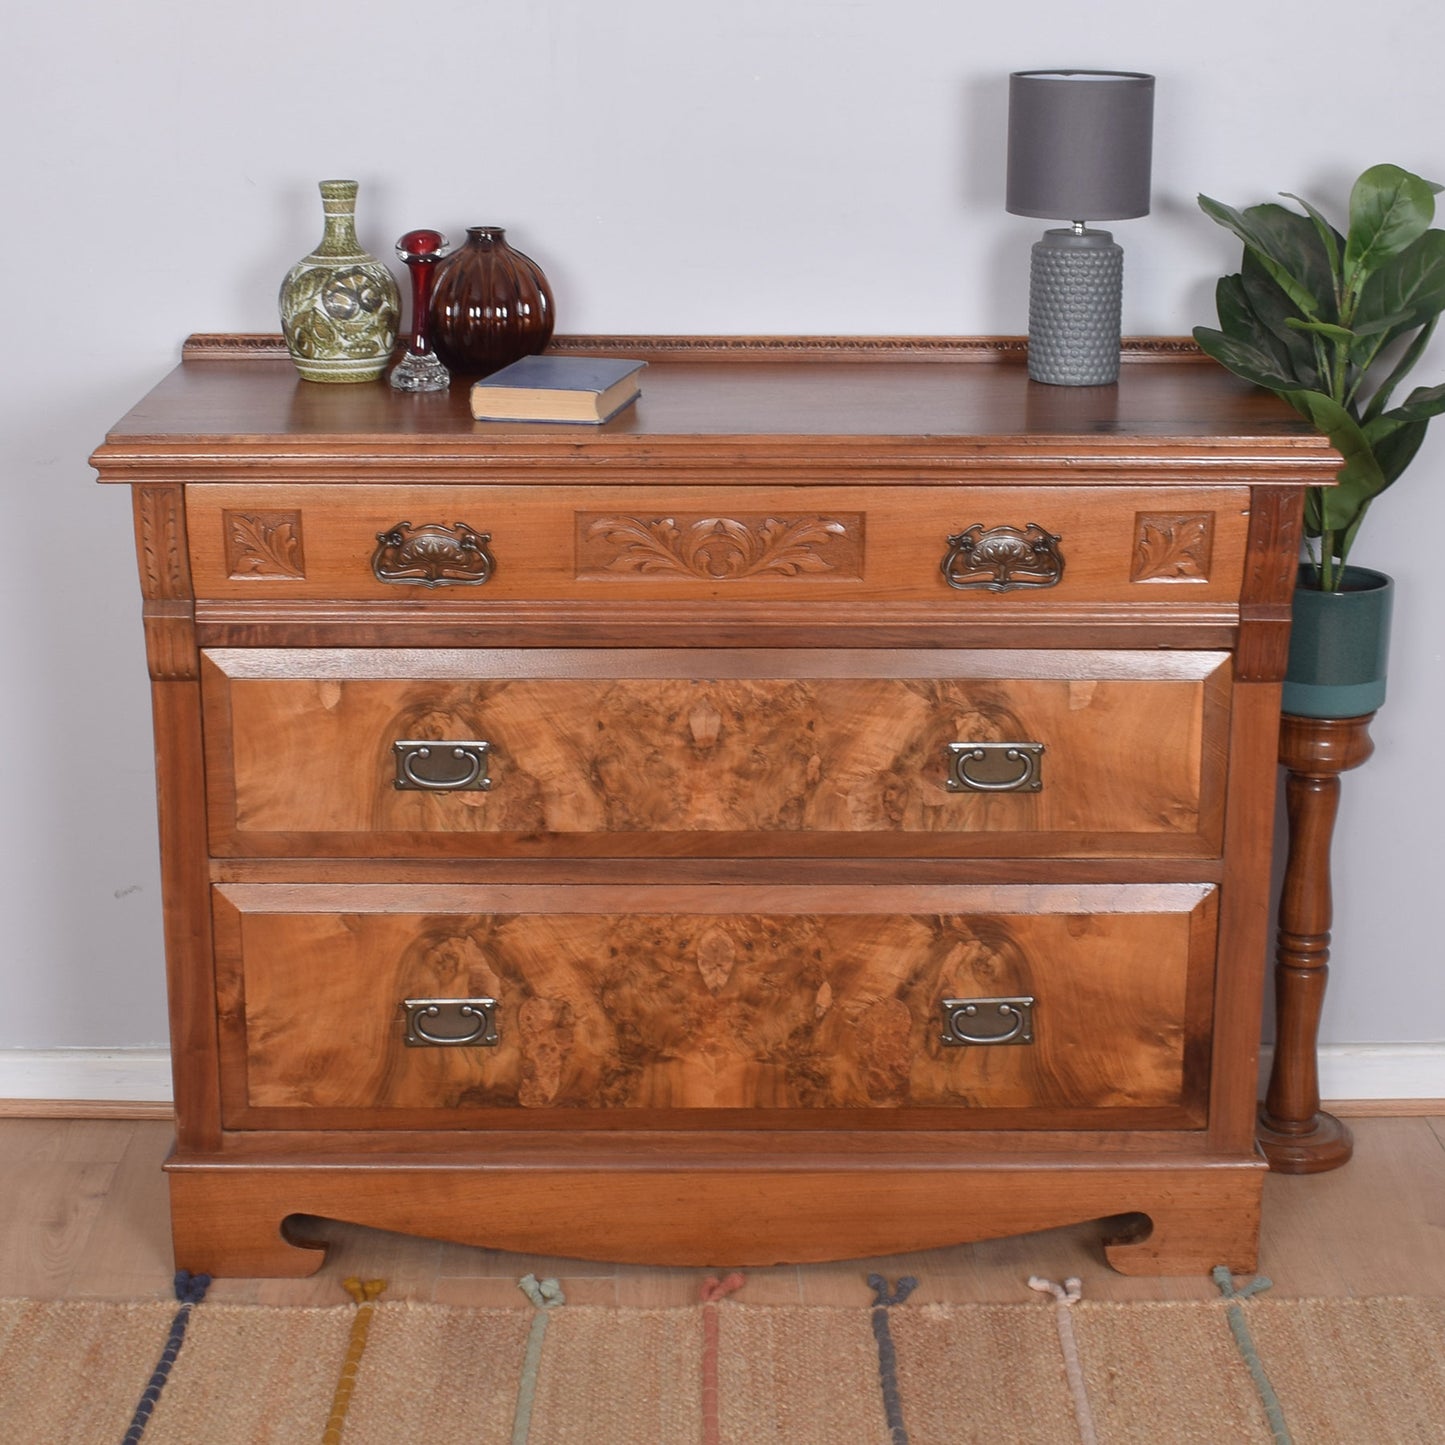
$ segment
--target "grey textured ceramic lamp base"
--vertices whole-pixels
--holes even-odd
[[[1074,386],[1107,385],[1118,379],[1120,348],[1123,251],[1106,231],[1049,230],[1032,248],[1029,318],[1028,368],[1031,379],[1048,384]]]

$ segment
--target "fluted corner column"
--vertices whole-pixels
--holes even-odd
[[[1330,853],[1340,794],[1340,774],[1364,763],[1375,750],[1367,729],[1374,713],[1355,718],[1317,719],[1285,714],[1282,718],[1279,759],[1287,770],[1288,855],[1280,903],[1275,972],[1277,1013],[1275,1049],[1269,1086],[1259,1116],[1259,1143],[1274,1172],[1295,1174],[1325,1172],[1349,1161],[1354,1145],[1347,1125],[1320,1109],[1317,1055],[1318,1029],[1327,982],[1332,905]]]

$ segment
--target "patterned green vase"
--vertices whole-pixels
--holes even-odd
[[[292,358],[303,379],[320,382],[360,382],[376,380],[386,368],[396,341],[400,315],[400,294],[392,275],[384,265],[360,247],[353,222],[358,183],[350,180],[330,180],[319,183],[325,218],[324,236],[315,249],[291,268],[281,286],[279,300],[282,328]]]

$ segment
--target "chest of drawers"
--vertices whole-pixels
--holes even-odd
[[[103,480],[132,485],[155,717],[177,1129],[169,1170],[177,1264],[218,1274],[305,1274],[320,1257],[284,1225],[299,1213],[525,1251],[657,1263],[760,1264],[899,1252],[1119,1215],[1104,1248],[1117,1268],[1149,1274],[1253,1266],[1262,1175],[1252,1136],[1278,711],[1303,486],[1329,477],[1335,458],[1289,414],[1175,343],[1139,347],[1114,388],[1056,389],[1029,383],[1017,344],[940,341],[562,340],[649,359],[641,402],[602,429],[472,423],[464,397],[302,383],[269,338],[193,338],[182,366],[115,428],[93,458]]]

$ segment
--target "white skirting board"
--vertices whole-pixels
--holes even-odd
[[[103,1049],[77,1048],[50,1050],[0,1050],[0,1100],[76,1100],[131,1103],[168,1102],[172,1099],[170,1051],[163,1048]]]
[[[1445,1042],[1387,1044],[1328,1044],[1318,1049],[1320,1092],[1322,1100],[1445,1100]],[[1273,1052],[1271,1044],[1261,1048],[1260,1083],[1261,1097],[1269,1075]]]
[[[167,1102],[172,1098],[169,1051],[163,1048],[111,1049],[76,1049],[48,1050],[0,1050],[0,1100],[89,1100],[113,1102]],[[1435,1043],[1324,1045],[1319,1051],[1321,1094],[1325,1100],[1445,1100],[1445,1042]],[[1261,1081],[1268,1079],[1271,1050],[1267,1045],[1261,1056]]]

